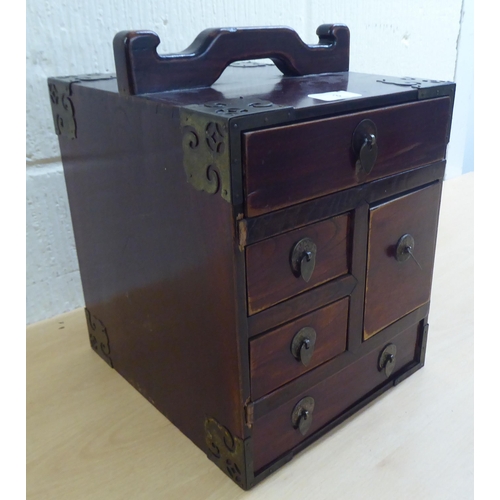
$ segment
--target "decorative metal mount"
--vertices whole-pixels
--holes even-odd
[[[61,135],[71,139],[76,138],[76,122],[74,118],[74,107],[71,98],[71,81],[66,81],[51,79],[49,79],[48,85],[52,109],[55,131],[57,135]]]
[[[432,98],[444,96],[450,96],[453,100],[455,91],[455,84],[452,82],[438,80],[424,79],[419,79],[411,77],[404,77],[400,78],[396,77],[390,77],[377,80],[376,81],[380,83],[393,85],[412,88],[418,90],[418,100],[422,100]]]
[[[307,396],[300,400],[295,406],[292,412],[291,419],[292,425],[295,429],[299,430],[302,435],[307,434],[310,429],[312,425],[313,417],[313,413],[315,405],[315,401],[313,397]]]
[[[317,335],[313,327],[304,327],[298,331],[292,339],[291,348],[291,352],[295,359],[301,362],[304,366],[308,366],[313,356],[314,352]]]
[[[410,234],[404,234],[399,240],[396,247],[396,259],[399,262],[404,262],[411,257],[415,262],[422,271],[423,269],[421,265],[415,256],[413,252],[415,247],[415,242],[413,236]]]
[[[303,238],[294,245],[290,257],[290,264],[293,272],[296,277],[302,277],[305,282],[309,282],[315,269],[317,250],[317,245],[309,238]]]
[[[109,366],[113,368],[113,364],[110,355],[110,350],[109,339],[106,328],[100,320],[91,314],[89,310],[85,307],[85,312],[87,321],[90,343],[93,349]]]
[[[226,201],[231,202],[229,154],[227,121],[212,118],[208,119],[198,114],[183,110],[181,112],[183,159],[184,167],[188,181],[198,190],[203,190],[210,194],[214,194],[221,190],[221,195]]]
[[[386,378],[390,376],[394,370],[396,364],[396,360],[397,348],[395,344],[388,344],[381,353],[379,357],[378,363],[378,367],[379,371],[384,371]]]
[[[217,115],[232,116],[243,114],[245,115],[255,113],[261,111],[265,111],[269,109],[278,107],[269,101],[256,99],[252,100],[240,99],[231,99],[233,100],[208,102],[203,105],[206,108],[211,108]]]
[[[213,418],[207,417],[205,421],[205,439],[208,450],[207,455],[220,469],[242,488],[247,489],[247,479],[245,457],[245,446],[243,440],[233,436],[229,430],[220,424]]]
[[[230,99],[210,102],[199,105],[191,105],[181,109],[180,116],[182,131],[183,163],[187,179],[196,189],[212,194],[219,192],[226,201],[231,202],[230,143],[230,118],[237,116],[244,116],[269,111],[280,107],[270,102],[257,99]]]
[[[116,78],[115,74],[97,74],[93,75],[86,75],[49,78],[48,83],[49,92],[52,109],[55,130],[56,134],[72,139],[77,138],[77,130],[75,118],[75,109],[71,98],[72,94],[72,84],[80,82],[109,79]]]
[[[378,153],[377,137],[378,133],[376,125],[371,119],[363,119],[357,126],[353,134],[351,145],[356,158],[356,173],[368,175],[372,170],[376,162]]]
[[[389,78],[384,78],[376,81],[385,84],[391,84],[399,86],[408,86],[414,88],[419,88],[426,84],[437,84],[448,83],[440,80],[419,79],[411,77],[404,77],[400,78],[394,77]]]

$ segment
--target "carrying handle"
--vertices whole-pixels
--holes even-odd
[[[156,50],[160,42],[158,35],[150,31],[122,31],[115,36],[113,44],[119,92],[126,95],[132,95],[211,86],[219,77],[227,66],[233,62],[241,60],[270,58],[285,76],[300,76],[315,74],[349,71],[349,29],[343,24],[325,24],[318,27],[316,32],[319,38],[318,45],[308,45],[303,42],[295,31],[287,27],[231,28],[222,28],[208,29],[201,32],[189,47],[180,53],[160,56]]]

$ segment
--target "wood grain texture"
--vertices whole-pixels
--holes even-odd
[[[377,348],[381,348],[392,338],[396,336],[401,332],[420,322],[427,317],[429,310],[429,304],[425,304],[384,329],[377,335],[363,342],[352,353],[349,349],[332,359],[320,365],[313,370],[305,373],[300,377],[293,380],[287,384],[258,400],[254,403],[253,412],[255,420],[260,419],[268,413],[275,410],[288,401],[295,398],[301,393],[331,377],[347,367],[352,363]]]
[[[284,234],[249,246],[246,249],[248,304],[249,316],[288,298],[303,292],[348,272],[348,246],[350,223],[349,215],[345,214],[311,225]],[[300,277],[295,276],[290,265],[290,257],[295,244],[304,238],[311,238],[317,246],[316,264],[311,278],[308,283]]]
[[[369,392],[387,380],[385,373],[378,370],[378,359],[382,348],[378,347],[370,353],[355,361],[339,372],[307,390],[290,401],[255,422],[253,435],[254,457],[254,466],[257,471],[305,439],[303,435],[291,425],[291,417],[292,411],[298,401],[307,396],[315,398],[315,406],[312,416],[313,422],[308,434],[309,436],[354,404]],[[397,346],[396,367],[392,377],[400,370],[416,359],[416,346],[420,325],[417,324],[401,333],[390,341]]]
[[[253,490],[244,492],[228,479],[186,438],[114,371],[89,350],[84,313],[80,310],[29,327],[27,334],[27,497],[31,500],[86,500],[151,499],[229,500],[280,499],[296,496],[329,499],[334,491],[336,500],[386,498],[388,484],[407,498],[470,500],[473,496],[473,390],[473,347],[473,173],[444,182],[436,256],[426,366],[307,449]]]
[[[363,316],[360,313],[363,307],[365,291],[366,261],[367,236],[368,216],[369,207],[367,203],[360,203],[354,212],[352,217],[353,223],[351,253],[351,273],[355,277],[357,284],[350,296],[350,305],[352,312],[349,316],[348,323],[348,351],[355,353],[360,346],[362,340],[359,333],[362,329]]]
[[[114,52],[119,91],[126,95],[132,95],[202,87],[209,87],[214,84],[228,65],[235,61],[268,58],[272,60],[284,75],[292,76],[349,71],[349,29],[343,25],[322,25],[317,28],[318,45],[310,46],[304,43],[295,31],[288,27],[276,26],[269,26],[257,28],[212,28],[203,30],[188,48],[179,53],[159,56],[156,50],[161,41],[156,33],[148,31],[120,31],[114,38]]]
[[[244,155],[246,206],[246,215],[252,217],[285,207],[339,190],[443,159],[446,151],[448,125],[450,121],[450,99],[445,97],[320,120],[246,133],[244,141]],[[371,119],[377,126],[378,157],[370,174],[357,175],[351,141],[355,128],[364,119]]]
[[[247,321],[248,325],[248,335],[252,337],[295,318],[300,316],[341,298],[350,295],[353,290],[357,285],[356,279],[352,275],[348,274],[340,277],[310,290],[306,293],[291,298],[259,313],[249,317]]]
[[[335,357],[346,349],[347,333],[347,322],[349,303],[349,298],[344,298],[263,335],[250,342],[250,362],[252,399],[256,399],[310,370],[322,363]],[[313,356],[309,364],[305,366],[292,355],[290,347],[294,336],[300,329],[305,327],[313,328],[317,334]]]
[[[182,162],[181,135],[178,114],[172,107],[159,106],[143,99],[129,99],[125,102],[122,96],[75,85],[72,100],[78,115],[78,140],[69,140],[61,136],[60,142],[86,306],[107,330],[112,361],[116,370],[202,449],[206,449],[204,423],[207,414],[221,422],[239,437],[243,435],[243,396],[240,378],[240,351],[237,335],[238,328],[232,207],[218,195],[203,195],[188,184]],[[191,392],[196,387],[196,398]]]
[[[195,116],[189,144],[184,139],[188,121],[175,95],[162,99],[141,98],[105,92],[100,87],[77,82],[67,91],[78,119],[76,140],[69,141],[64,133],[60,138],[87,308],[106,340],[105,359],[192,441],[245,489],[254,485],[277,465],[270,462],[305,447],[304,439],[296,441],[280,423],[283,409],[293,400],[321,386],[316,396],[325,400],[306,443],[310,444],[354,406],[358,409],[370,400],[372,393],[393,384],[371,372],[366,360],[379,355],[386,341],[401,337],[396,378],[420,365],[420,340],[424,305],[412,310],[419,315],[406,324],[406,310],[380,336],[360,346],[367,235],[368,197],[387,196],[380,184],[370,182],[403,172],[408,174],[418,166],[443,157],[448,131],[451,97],[433,99],[438,91],[453,90],[453,85],[418,91],[417,97],[429,100],[400,106],[390,92],[385,95],[392,107],[359,112],[360,108],[382,104],[365,98],[345,102],[334,117],[316,116],[314,106],[304,107],[309,116],[296,114],[271,102],[274,113],[244,112],[241,120],[232,120],[233,108],[212,109],[210,104],[188,108]],[[331,125],[340,138],[333,148],[349,144],[341,139],[351,124],[368,117],[378,120],[384,140],[391,141],[374,176],[356,168],[356,184],[365,184],[364,198],[358,199],[358,186],[354,186],[355,196],[341,201],[355,208],[248,245],[235,234],[243,214],[242,181],[246,178],[241,170],[241,138],[295,129]],[[257,374],[255,392],[251,393],[250,359],[264,359],[260,364],[280,366],[281,359],[265,360],[265,353],[281,343],[271,333],[259,332],[268,344],[257,357],[250,357],[247,318],[292,299],[302,300],[316,310],[321,306],[306,296],[312,290],[344,276],[334,285],[338,296],[347,287],[349,275],[356,281],[349,314],[343,310],[340,343],[311,370],[295,373],[285,366],[283,380]],[[307,179],[296,178],[297,191],[286,198],[292,206],[308,187]],[[293,258],[293,249],[307,238],[313,246],[305,264],[305,248]],[[221,141],[215,151],[214,116],[222,117]],[[212,150],[209,157],[189,155],[200,143]],[[201,184],[193,182],[188,160],[194,159]],[[424,130],[423,122],[435,123],[443,137]],[[219,190],[227,196],[229,188],[240,194],[237,198],[217,196]],[[270,192],[266,207],[276,211],[275,198]],[[257,157],[273,144],[249,144],[259,149]],[[214,425],[218,437],[206,430],[207,417]],[[218,162],[214,154],[223,150],[228,153]],[[227,126],[231,131],[229,143],[225,141]],[[343,182],[329,189],[344,189]],[[278,328],[289,335],[286,324]],[[275,431],[283,432],[279,439],[274,438]],[[301,138],[308,149],[307,134]],[[339,153],[339,166],[346,165]],[[224,456],[223,448],[235,459]]]
[[[242,220],[245,233],[244,242],[248,245],[307,224],[333,216],[338,213],[347,212],[355,208],[364,201],[370,203],[382,197],[388,197],[403,191],[407,191],[443,178],[445,169],[445,160],[374,181],[368,185],[362,185],[318,198],[257,217]]]
[[[370,212],[364,322],[364,339],[368,338],[402,316],[428,301],[430,297],[439,207],[442,183],[438,182],[430,186],[371,208]],[[396,258],[396,247],[400,238],[407,233],[411,234],[415,241],[414,255],[418,263],[411,258],[401,263]]]

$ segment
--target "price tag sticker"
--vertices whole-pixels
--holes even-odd
[[[309,94],[308,97],[319,100],[326,101],[334,101],[348,99],[362,96],[361,94],[344,91],[330,91],[332,92],[327,92],[315,94]]]

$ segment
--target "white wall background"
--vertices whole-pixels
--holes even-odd
[[[83,299],[57,139],[54,133],[46,82],[47,77],[93,73],[114,73],[112,39],[116,32],[129,29],[149,29],[157,32],[161,37],[160,53],[177,52],[187,47],[201,30],[209,27],[287,25],[295,29],[306,43],[316,43],[315,29],[321,24],[337,22],[347,24],[351,32],[351,70],[379,74],[453,80],[457,75],[457,48],[460,43],[466,48],[472,35],[472,21],[461,13],[463,1],[467,12],[472,12],[472,0],[423,0],[416,2],[408,0],[345,0],[329,1],[307,0],[257,0],[253,1],[203,0],[136,1],[124,0],[66,0],[58,3],[45,0],[27,0],[27,324],[83,306]],[[467,131],[467,111],[455,110],[465,116],[458,132],[453,129],[451,147],[465,142],[471,131]],[[458,176],[463,170],[463,157],[468,153],[460,146],[449,162],[449,172]],[[462,79],[472,72],[471,53],[462,62]],[[469,22],[468,35],[460,36],[463,21]]]
[[[469,171],[473,169],[473,130],[474,102],[473,83],[474,79],[473,66],[474,37],[473,30],[473,0],[463,0],[461,26],[457,46],[457,57],[455,75],[455,79],[457,83],[452,130],[447,155],[447,179]]]

